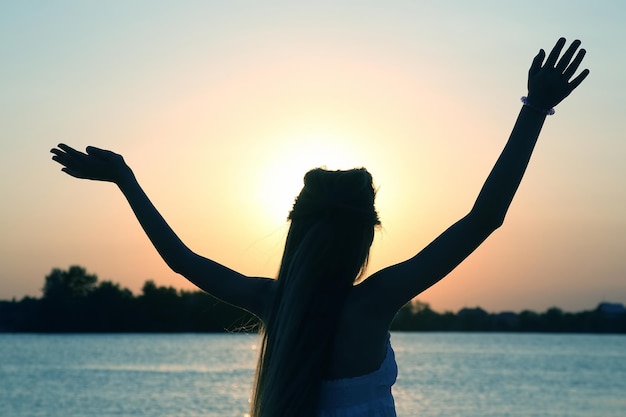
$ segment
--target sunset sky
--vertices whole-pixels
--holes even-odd
[[[418,298],[440,311],[480,306],[490,311],[559,308],[569,311],[592,309],[601,301],[626,303],[626,147],[624,130],[626,83],[626,3],[619,1],[473,1],[317,1],[313,2],[213,1],[17,1],[0,3],[0,263],[0,300],[41,295],[44,278],[52,268],[80,264],[103,280],[112,280],[138,293],[145,280],[186,289],[194,288],[166,267],[141,230],[116,186],[70,178],[50,158],[49,149],[61,141],[82,149],[89,144],[122,153],[151,199],[181,238],[196,252],[249,275],[275,276],[287,228],[285,219],[307,169],[320,166],[337,169],[365,166],[373,175],[378,188],[377,205],[383,225],[373,245],[370,273],[412,256],[470,209],[483,182],[506,141],[526,93],[526,74],[531,61],[540,48],[550,50],[559,36],[581,40],[588,53],[582,66],[591,70],[589,78],[549,116],[527,173],[502,228],[447,278]]]

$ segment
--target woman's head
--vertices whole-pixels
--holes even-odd
[[[271,309],[264,318],[264,329],[251,412],[252,417],[314,416],[321,382],[327,372],[330,351],[335,337],[335,327],[347,296],[356,279],[361,276],[367,263],[375,228],[380,222],[374,207],[375,190],[372,185],[372,177],[364,168],[345,171],[331,171],[314,168],[305,175],[303,189],[296,199],[288,218],[291,222],[279,271],[275,297]]]
[[[331,171],[320,168],[316,168],[306,173],[304,177],[304,186],[296,199],[288,218],[292,222],[285,251],[286,255],[302,243],[302,239],[315,227],[326,227],[337,245],[340,245],[351,254],[352,262],[359,265],[359,276],[366,265],[376,226],[381,225],[374,203],[376,193],[374,188],[371,174],[366,169],[361,168],[343,171]]]
[[[343,171],[331,171],[320,168],[316,168],[306,173],[304,180],[304,187],[296,199],[293,208],[288,217],[291,220],[305,219],[312,220],[318,220],[322,218],[338,221],[358,222],[363,226],[373,227],[380,224],[374,205],[375,191],[372,182],[372,176],[366,169],[362,168]]]

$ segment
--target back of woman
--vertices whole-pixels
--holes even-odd
[[[342,314],[337,323],[337,329],[330,358],[328,376],[322,381],[318,407],[318,417],[342,417],[363,416],[388,417],[395,416],[395,406],[391,389],[397,378],[398,370],[388,330],[389,324],[372,315],[366,304],[376,303],[375,298],[369,299],[358,292],[358,285],[347,300]]]
[[[345,325],[346,321],[339,318],[351,315],[353,303],[346,302],[354,292],[354,284],[365,269],[374,235],[374,228],[380,223],[374,207],[375,192],[370,174],[364,169],[344,171],[331,171],[316,169],[305,174],[304,185],[289,215],[291,223],[276,284],[274,299],[262,318],[264,329],[253,400],[252,417],[283,415],[315,416],[322,381],[337,371],[342,360],[335,360],[335,365],[331,366],[337,340],[337,349],[351,340],[342,335],[339,323]]]

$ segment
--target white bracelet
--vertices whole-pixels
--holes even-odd
[[[555,110],[554,108],[546,109],[548,110],[541,108],[537,107],[529,103],[528,98],[527,96],[522,96],[521,99],[521,103],[522,101],[523,105],[528,107],[532,109],[545,115],[550,116],[555,114]]]

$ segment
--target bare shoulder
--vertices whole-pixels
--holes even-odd
[[[442,279],[477,248],[496,228],[490,221],[484,221],[486,217],[470,213],[452,225],[413,257],[404,261],[380,270],[369,277],[357,286],[363,299],[370,300],[374,313],[391,320],[403,305]]]

